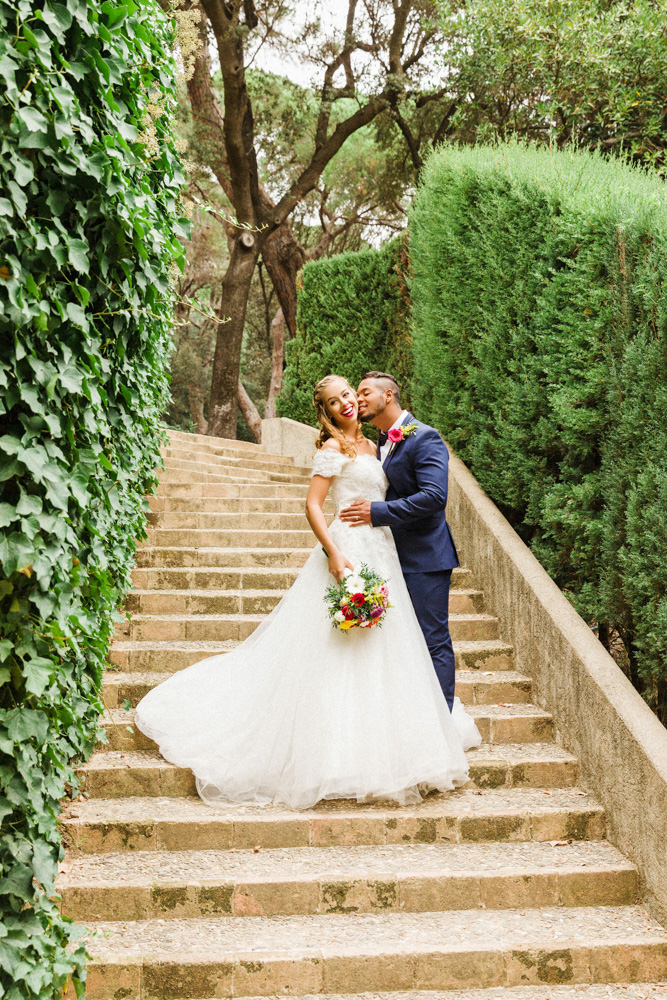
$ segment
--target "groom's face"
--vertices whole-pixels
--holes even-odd
[[[364,379],[360,384],[358,390],[358,415],[360,420],[364,422],[370,422],[383,413],[386,407],[386,394],[380,387],[376,381],[372,379]]]

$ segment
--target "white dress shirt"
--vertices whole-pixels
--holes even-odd
[[[384,463],[391,447],[392,447],[392,442],[388,439],[380,448],[380,460],[383,465]],[[403,409],[395,422],[394,422],[389,430],[392,430],[401,426],[408,414],[407,410]]]

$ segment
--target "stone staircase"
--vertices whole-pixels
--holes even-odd
[[[133,724],[133,705],[166,675],[212,654],[227,652],[248,636],[291,584],[314,544],[302,511],[310,472],[253,444],[172,432],[157,498],[152,499],[148,542],[140,548],[128,607],[132,619],[121,626],[104,684],[106,743],[81,770],[86,792],[65,809],[61,821],[68,852],[59,881],[63,911],[90,928],[87,1000],[187,1000],[191,998],[378,994],[398,1000],[461,990],[469,1000],[504,994],[553,1000],[576,993],[592,999],[613,994],[609,984],[621,983],[623,996],[653,996],[667,977],[667,934],[641,906],[637,870],[605,838],[605,812],[578,784],[578,762],[559,745],[551,715],[531,703],[531,680],[520,672],[469,568],[454,571],[450,617],[457,658],[457,692],[480,727],[484,745],[468,753],[472,777],[468,787],[408,807],[338,801],[301,812],[280,808],[208,808],[197,798],[192,774],[167,763]]]

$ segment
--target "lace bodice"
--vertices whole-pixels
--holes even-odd
[[[329,494],[336,505],[336,514],[343,507],[355,500],[366,500],[375,501],[384,500],[388,483],[380,462],[376,457],[368,454],[359,455],[354,459],[328,448],[317,452],[314,457],[313,466],[313,475],[320,475],[326,477],[335,477]]]

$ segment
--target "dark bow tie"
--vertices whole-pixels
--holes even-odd
[[[381,447],[387,442],[388,438],[388,432],[381,431],[378,438],[378,446]]]

